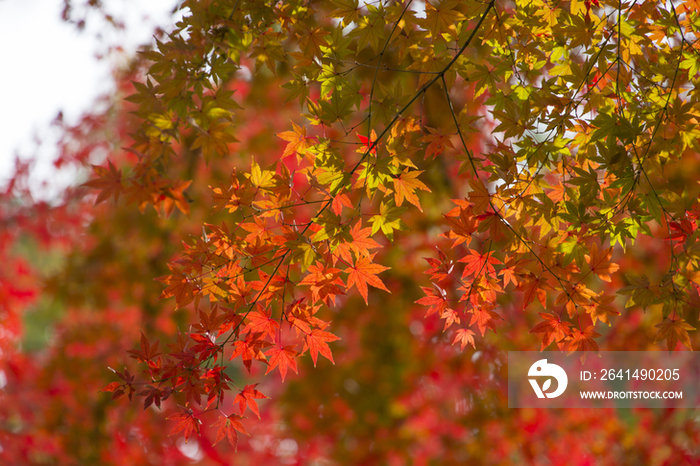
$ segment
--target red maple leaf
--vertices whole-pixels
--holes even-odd
[[[370,153],[376,156],[378,143],[376,143],[377,137],[376,132],[372,129],[370,134],[370,138],[363,136],[358,133],[356,133],[361,142],[364,147],[358,152],[364,153],[371,148]]]
[[[239,403],[240,414],[243,415],[247,406],[260,420],[259,408],[255,399],[264,399],[269,398],[254,388],[259,384],[247,384],[242,391],[234,397],[233,403]]]
[[[191,409],[180,406],[181,412],[172,415],[166,418],[179,421],[173,428],[169,434],[170,436],[182,431],[186,442],[193,432],[200,433],[200,427],[201,421],[196,417]]]
[[[217,422],[211,425],[213,426],[219,426],[214,444],[215,445],[226,437],[232,446],[233,446],[235,451],[237,451],[238,435],[237,431],[246,435],[250,435],[245,429],[243,425],[240,421],[244,417],[237,415],[232,415],[228,416],[221,416]]]
[[[132,358],[136,359],[141,362],[148,362],[150,367],[150,363],[161,353],[158,351],[159,347],[159,341],[157,341],[151,345],[143,332],[141,332],[140,350],[130,350],[126,351],[131,355]]]

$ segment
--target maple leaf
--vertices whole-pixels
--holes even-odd
[[[113,392],[117,389],[122,385],[118,382],[111,382],[99,391],[100,392]]]
[[[469,329],[458,329],[455,336],[454,340],[452,344],[456,344],[457,342],[461,342],[461,350],[463,351],[467,344],[471,344],[475,348],[474,336],[474,332]]]
[[[426,312],[426,317],[436,312],[441,316],[448,306],[448,304],[445,291],[435,285],[434,284],[435,289],[428,287],[421,287],[426,296],[414,302],[426,306],[430,306]]]
[[[368,304],[368,285],[378,288],[391,293],[376,275],[390,268],[378,264],[372,263],[374,256],[370,258],[364,257],[357,259],[354,266],[346,268],[345,272],[349,274],[347,281],[347,288],[349,289],[355,285],[367,304]]]
[[[526,308],[537,296],[543,307],[547,307],[547,297],[546,290],[554,289],[549,284],[546,278],[542,276],[538,276],[537,278],[531,278],[525,282],[521,282],[518,289],[524,292],[523,309]]]
[[[656,325],[659,330],[655,339],[655,342],[666,339],[668,351],[674,351],[676,346],[679,341],[689,349],[693,351],[688,331],[691,330],[697,330],[681,318],[672,319],[668,317],[661,323]]]
[[[427,142],[427,144],[424,159],[431,157],[435,158],[443,152],[446,147],[454,148],[449,135],[442,134],[438,129],[430,128],[426,128],[430,134],[424,136],[419,140],[422,142]]]
[[[370,152],[373,156],[377,154],[377,149],[378,143],[376,143],[377,139],[377,133],[372,128],[369,138],[358,133],[356,133],[360,141],[363,146],[363,148],[357,151],[364,154],[367,150],[371,148]]]
[[[193,281],[183,272],[169,265],[173,274],[156,278],[155,280],[159,281],[168,285],[166,289],[161,294],[159,299],[165,299],[174,296],[178,307],[183,307],[190,303],[194,300],[194,288]]]
[[[315,368],[317,361],[318,353],[319,353],[328,359],[334,364],[332,353],[327,343],[341,339],[332,333],[322,331],[318,329],[313,329],[310,334],[306,335],[302,353],[309,349]]]
[[[652,290],[648,277],[645,275],[638,277],[627,275],[626,277],[631,284],[618,290],[618,293],[624,295],[631,295],[624,307],[628,308],[635,305],[639,305],[644,309],[655,302],[656,296]]]
[[[582,332],[577,328],[573,328],[571,334],[567,338],[568,342],[567,349],[569,355],[576,351],[598,351],[599,347],[593,338],[602,336],[595,331],[594,326],[589,326]]]
[[[310,286],[313,302],[321,300],[328,305],[335,302],[335,297],[345,293],[339,286],[345,286],[343,281],[339,276],[341,270],[334,268],[325,268],[324,264],[320,262],[307,268],[310,273],[297,285],[306,285]]]
[[[422,212],[423,210],[415,191],[419,189],[431,192],[429,188],[417,178],[424,171],[416,170],[409,172],[407,167],[398,177],[392,179],[394,185],[396,206],[400,207],[405,199],[416,207]]]
[[[562,321],[560,317],[554,315],[543,313],[537,313],[545,320],[536,325],[529,333],[543,333],[543,338],[541,348],[542,351],[553,342],[559,343],[571,334],[570,328],[572,324],[566,321]]]
[[[143,332],[141,332],[140,350],[130,350],[126,351],[131,355],[132,358],[136,359],[141,362],[150,362],[157,357],[161,353],[158,351],[159,345],[159,341],[157,341],[151,345]]]
[[[424,257],[423,259],[431,265],[431,268],[425,271],[424,273],[430,276],[431,279],[439,283],[440,282],[449,279],[455,264],[451,260],[447,261],[447,256],[440,249],[436,248],[438,252],[439,259],[434,259],[431,257]]]
[[[506,255],[504,262],[505,267],[499,270],[498,275],[503,277],[503,284],[505,288],[509,283],[513,283],[516,287],[520,284],[518,282],[519,271],[531,260],[525,259],[517,260]]]
[[[272,345],[271,343],[261,339],[261,335],[250,332],[246,336],[245,341],[238,340],[233,343],[234,349],[230,358],[231,361],[241,354],[243,363],[248,371],[251,371],[252,362],[253,358],[262,362],[267,362],[267,359],[261,349]]]
[[[669,221],[668,224],[670,235],[664,240],[673,241],[677,245],[681,244],[685,242],[687,237],[693,233],[697,228],[697,224],[686,219],[683,219],[679,222],[673,221]]]
[[[198,333],[218,335],[221,328],[227,318],[225,315],[218,316],[219,307],[215,305],[209,314],[201,310],[198,311],[200,319],[199,323],[196,326]]]
[[[92,165],[91,166],[97,178],[88,181],[81,186],[83,186],[100,190],[94,205],[96,205],[113,196],[117,202],[120,194],[123,192],[123,188],[121,178],[121,170],[117,170],[110,160],[108,160],[108,168]]]
[[[265,338],[267,334],[274,343],[276,339],[277,332],[279,328],[279,323],[271,317],[271,309],[263,309],[261,305],[258,307],[262,310],[249,313],[247,317],[248,323],[243,330],[261,334],[261,338]]]
[[[477,231],[479,224],[477,217],[473,214],[472,205],[468,202],[460,200],[453,200],[453,202],[458,203],[458,207],[447,213],[445,218],[452,229],[442,235],[447,238],[454,239],[453,248],[463,243],[469,245],[473,233]]]
[[[598,319],[610,326],[609,316],[614,316],[621,314],[609,304],[615,299],[615,296],[604,296],[599,298],[593,298],[593,302],[581,305],[582,309],[589,314],[592,320],[594,325]]]
[[[259,384],[247,384],[244,388],[233,400],[233,404],[238,403],[239,405],[240,414],[243,415],[247,407],[260,419],[259,411],[256,399],[264,399],[269,398],[254,388]]]
[[[499,264],[502,262],[494,257],[490,251],[485,254],[481,254],[473,250],[469,250],[469,255],[462,258],[459,261],[467,264],[462,274],[462,279],[474,275],[495,275],[495,269],[493,264]]]
[[[109,367],[110,370],[122,379],[126,383],[120,384],[117,382],[113,382],[109,384],[100,391],[113,392],[111,400],[115,400],[121,397],[128,389],[128,397],[131,402],[136,389],[133,387],[134,377],[126,367],[123,373]]]
[[[445,324],[443,330],[445,331],[454,324],[460,324],[461,320],[458,313],[454,309],[450,308],[446,308],[442,313],[440,317],[445,320]]]
[[[347,207],[351,209],[354,208],[350,200],[346,194],[337,194],[333,199],[331,205],[331,209],[336,215],[340,216],[342,212],[343,206]]]
[[[196,417],[191,409],[180,406],[181,412],[170,415],[167,419],[175,420],[179,421],[173,428],[169,434],[171,436],[181,431],[182,430],[186,443],[193,432],[200,433],[200,429],[201,421]]]
[[[307,138],[307,132],[304,126],[299,126],[292,122],[292,125],[295,131],[289,131],[278,133],[277,136],[289,143],[286,146],[281,158],[283,158],[296,153],[299,161],[301,160],[301,156],[305,153],[307,148],[311,147],[315,141],[313,138]]]
[[[393,206],[389,203],[382,202],[380,205],[380,213],[371,217],[370,222],[372,225],[372,236],[381,229],[390,241],[393,240],[393,230],[404,230],[408,228],[400,217],[407,209],[406,207],[401,207]]]
[[[493,306],[487,303],[479,307],[474,308],[469,311],[473,314],[469,325],[477,324],[482,336],[484,336],[487,327],[492,329],[496,333],[495,323],[496,319],[502,319],[502,317],[497,313],[491,310]]]
[[[334,252],[334,254],[340,257],[347,262],[350,263],[354,260],[351,255],[351,251],[355,253],[356,257],[370,257],[371,254],[369,250],[374,249],[381,248],[380,244],[370,237],[372,229],[369,227],[365,228],[361,228],[361,221],[358,221],[350,228],[349,235],[353,241],[343,241],[338,244]]]
[[[490,195],[488,190],[480,180],[469,179],[469,184],[472,190],[469,194],[469,198],[473,206],[472,208],[475,215],[483,214],[490,205]]]
[[[252,184],[254,186],[258,188],[267,189],[274,188],[275,186],[274,178],[275,172],[270,169],[262,169],[253,159],[251,162],[251,169],[250,173],[246,173],[244,174]]]
[[[337,7],[335,10],[330,13],[330,16],[338,18],[342,17],[343,26],[346,26],[359,18],[360,9],[358,0],[331,0],[331,3]]]
[[[219,426],[215,440],[212,445],[215,445],[226,437],[234,449],[237,453],[238,435],[237,431],[246,435],[250,435],[245,429],[243,425],[240,421],[243,417],[235,414],[228,416],[220,416],[217,422],[213,423],[211,427]]]
[[[590,249],[590,254],[584,255],[586,261],[593,272],[602,280],[609,283],[611,280],[610,274],[619,270],[619,265],[609,261],[612,256],[612,247],[607,249],[599,250],[597,244],[594,242]]]
[[[295,345],[291,345],[284,347],[278,345],[264,353],[271,358],[270,359],[268,368],[266,374],[273,370],[277,366],[284,382],[288,367],[292,369],[297,374],[297,363],[295,359],[298,354],[298,352],[294,350]]]
[[[172,387],[167,387],[162,390],[151,385],[147,385],[145,389],[136,394],[145,397],[144,402],[144,410],[146,410],[150,405],[154,403],[159,409],[161,406],[161,401],[165,400],[169,397],[172,392]]]
[[[426,29],[431,32],[432,37],[440,37],[441,34],[448,33],[454,38],[458,36],[456,25],[463,21],[465,17],[462,13],[454,9],[461,3],[456,0],[450,0],[446,1],[441,1],[436,7],[429,1],[425,1],[425,13],[426,17],[421,22],[422,26]]]
[[[189,203],[183,192],[189,187],[193,180],[187,180],[185,181],[177,181],[170,187],[166,189],[163,195],[162,204],[163,210],[166,218],[170,216],[176,206],[183,214],[189,214]]]

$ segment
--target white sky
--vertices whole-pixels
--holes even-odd
[[[37,177],[51,178],[50,164],[56,153],[52,145],[56,140],[48,126],[61,109],[68,124],[76,122],[81,113],[88,110],[98,95],[109,92],[112,87],[110,79],[110,59],[97,60],[96,54],[105,51],[108,45],[122,45],[128,53],[133,53],[140,44],[150,42],[154,24],[170,30],[174,21],[169,14],[177,0],[104,0],[111,14],[126,21],[127,29],[120,33],[111,33],[96,15],[92,26],[80,34],[73,25],[63,23],[60,17],[63,5],[63,0],[0,0],[0,178],[0,186],[11,176],[15,155],[25,156],[37,152],[37,145],[33,141],[35,136],[44,141],[38,151],[41,163],[37,168]],[[107,31],[108,35],[101,40],[97,39],[98,31]],[[82,4],[84,0],[74,0],[73,3]]]

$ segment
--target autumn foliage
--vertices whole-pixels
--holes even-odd
[[[692,2],[531,1],[247,1],[188,0],[182,3],[183,18],[115,75],[117,91],[106,110],[89,113],[75,126],[64,125],[57,167],[79,167],[86,176],[53,202],[33,202],[22,165],[2,194],[0,244],[0,458],[11,464],[278,464],[697,464],[700,430],[692,413],[684,410],[508,410],[505,381],[508,350],[554,350],[576,355],[599,351],[691,350],[696,346],[700,284],[700,170],[698,5]]]

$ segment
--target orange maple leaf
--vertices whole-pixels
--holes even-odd
[[[483,304],[485,305],[470,310],[473,314],[469,325],[477,324],[482,336],[484,335],[487,327],[492,329],[496,333],[495,323],[496,319],[502,319],[502,317],[497,313],[491,310],[493,307],[489,304]]]
[[[416,178],[424,171],[416,170],[409,172],[407,167],[397,178],[393,178],[392,180],[394,184],[396,206],[400,207],[405,199],[406,200],[415,206],[418,207],[421,212],[423,211],[415,190],[419,189],[431,192],[431,191],[424,183]]]
[[[289,131],[278,133],[277,136],[286,141],[288,141],[288,143],[281,158],[283,158],[296,153],[299,161],[301,160],[301,156],[305,153],[307,148],[312,146],[315,138],[307,138],[306,134],[307,134],[305,126],[299,126],[292,122],[294,131]]]
[[[594,242],[590,249],[590,254],[584,255],[586,261],[593,272],[602,280],[606,282],[611,282],[611,278],[609,274],[613,273],[619,270],[619,265],[609,261],[612,256],[612,248],[604,249],[599,250],[597,244]]]
[[[266,335],[270,335],[272,342],[276,341],[276,335],[279,328],[279,323],[271,317],[271,310],[262,308],[262,306],[259,306],[260,310],[252,312],[247,315],[248,322],[243,331],[250,331],[254,333],[261,333],[261,338],[265,338]]]
[[[343,206],[347,207],[351,209],[354,208],[350,200],[346,194],[337,194],[333,199],[331,205],[331,209],[336,215],[340,216],[342,212]]]
[[[352,260],[351,251],[355,252],[355,257],[370,257],[370,249],[382,248],[380,244],[370,237],[372,229],[371,227],[361,228],[361,221],[359,221],[352,226],[349,232],[352,241],[339,242],[334,252],[334,260],[338,256],[350,264]]]
[[[568,354],[571,354],[576,351],[598,351],[599,347],[593,338],[602,336],[599,333],[595,332],[594,326],[589,326],[582,332],[577,328],[573,328],[572,333],[568,338],[570,340],[568,343]]]
[[[298,354],[298,352],[294,350],[294,345],[291,345],[284,347],[277,345],[264,354],[270,356],[269,366],[267,370],[266,374],[273,370],[277,366],[284,382],[288,367],[292,369],[297,374],[297,363],[295,359]]]
[[[610,326],[609,315],[620,315],[620,312],[614,309],[610,304],[615,298],[614,294],[613,296],[607,296],[596,298],[590,303],[581,305],[582,309],[589,314],[594,325],[598,319]]]
[[[459,262],[463,262],[467,264],[461,277],[464,278],[474,274],[478,276],[481,275],[495,275],[495,269],[493,264],[499,264],[502,262],[494,257],[490,251],[485,254],[480,254],[474,250],[470,250],[468,255],[460,259]]]
[[[473,213],[472,207],[469,202],[461,200],[452,200],[460,206],[445,214],[445,218],[452,229],[443,234],[444,237],[454,240],[453,248],[463,243],[469,245],[473,233],[477,231],[479,223],[476,217]]]
[[[319,329],[313,329],[310,334],[306,335],[302,353],[309,349],[315,367],[317,362],[318,354],[319,353],[328,359],[334,364],[334,362],[330,348],[327,343],[341,339],[334,334],[327,332],[325,332]]]
[[[362,257],[355,262],[355,266],[346,268],[344,272],[348,273],[347,287],[348,291],[352,286],[356,286],[368,305],[368,285],[390,292],[376,275],[390,268],[377,264],[371,262],[374,256],[370,258]]]
[[[441,316],[448,306],[445,291],[435,286],[438,291],[435,290],[429,287],[421,287],[426,296],[414,302],[429,307],[426,313],[426,317],[436,312]]]
[[[446,147],[454,148],[449,135],[442,134],[438,129],[426,128],[430,134],[423,136],[419,141],[428,143],[425,154],[425,159],[431,156],[435,158],[443,152]]]
[[[346,293],[338,287],[345,286],[341,278],[339,277],[340,269],[332,268],[325,268],[321,262],[308,267],[309,274],[297,285],[309,285],[312,293],[312,298],[314,302],[321,300],[329,306],[332,300],[333,304],[337,295]]]
[[[473,205],[473,212],[477,215],[482,214],[490,205],[490,195],[485,185],[479,180],[470,179],[469,184],[472,190],[469,194],[469,199]]]
[[[689,335],[687,330],[697,330],[681,318],[671,319],[667,317],[664,321],[656,326],[659,330],[655,340],[655,342],[663,339],[666,339],[668,351],[673,351],[679,341],[692,351],[692,347]]]
[[[467,344],[471,344],[475,348],[474,336],[475,334],[474,332],[468,329],[458,329],[455,336],[454,340],[452,344],[456,344],[457,342],[461,342],[461,350],[463,351]]]
[[[543,335],[541,350],[542,351],[553,342],[559,343],[572,333],[571,332],[570,328],[572,324],[566,321],[562,321],[560,317],[554,315],[543,313],[537,313],[546,320],[537,324],[529,333],[542,333]]]
[[[261,335],[249,332],[246,336],[245,340],[238,340],[233,343],[234,349],[230,358],[231,361],[240,355],[246,368],[249,372],[251,371],[252,361],[254,359],[267,363],[267,359],[261,349],[272,345],[271,343],[261,339]]]
[[[174,296],[178,307],[183,307],[193,301],[194,297],[194,288],[193,281],[181,271],[169,265],[173,274],[156,278],[155,280],[159,281],[168,285],[166,289],[161,294],[159,299],[165,299]]]
[[[183,214],[189,214],[189,203],[185,197],[184,192],[192,182],[192,180],[188,180],[186,181],[177,181],[170,187],[165,190],[164,195],[165,197],[162,201],[162,207],[166,217],[169,217],[176,206]]]

